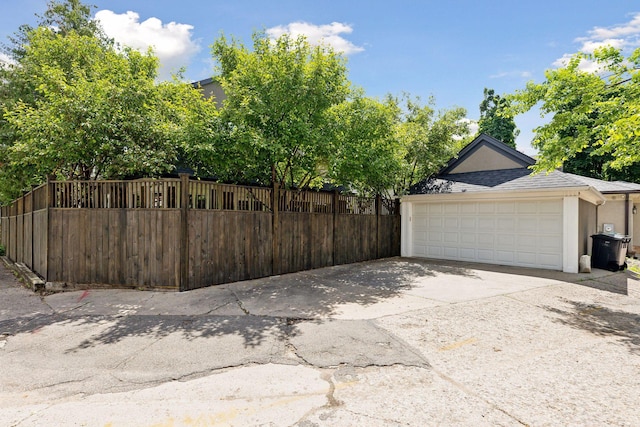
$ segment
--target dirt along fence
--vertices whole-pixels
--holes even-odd
[[[400,221],[398,201],[379,198],[364,198],[332,192],[303,191],[221,184],[194,180],[183,174],[179,179],[146,179],[130,181],[52,181],[38,187],[1,209],[2,243],[10,260],[25,264],[46,281],[73,284],[96,284],[117,287],[137,287],[187,290],[218,284],[400,255]]]

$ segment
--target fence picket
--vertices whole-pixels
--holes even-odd
[[[184,176],[179,179],[144,179],[128,181],[49,181],[1,209],[1,240],[11,260],[28,262],[34,271],[48,281],[127,287],[169,288],[183,290],[339,264],[400,255],[400,225],[398,203],[394,200],[366,198],[329,192],[244,186],[196,180]]]

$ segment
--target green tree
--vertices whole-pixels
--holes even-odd
[[[434,99],[430,99],[428,105],[421,105],[419,100],[406,97],[404,112],[396,129],[396,133],[401,145],[403,158],[402,166],[399,170],[395,188],[396,194],[404,194],[412,186],[434,174],[463,147],[465,139],[470,135],[468,125],[465,119],[467,111],[463,108],[457,107],[436,111]]]
[[[510,111],[510,103],[509,99],[496,94],[494,90],[485,88],[484,91],[484,98],[480,105],[480,118],[478,123],[479,127],[478,132],[487,134],[497,139],[516,149],[516,139],[519,134],[519,130],[516,127],[513,114]]]
[[[203,126],[188,127],[204,114],[215,118],[214,103],[203,99],[199,92],[187,84],[177,82],[155,83],[158,60],[149,52],[143,54],[127,48],[118,49],[96,37],[78,34],[72,29],[64,35],[44,26],[29,33],[24,55],[13,71],[24,80],[29,79],[34,88],[34,98],[30,103],[22,100],[4,104],[5,127],[9,127],[11,138],[0,148],[0,186],[4,200],[52,175],[67,179],[120,178],[135,175],[158,175],[172,170],[179,159],[191,157],[198,148],[187,146],[194,133],[202,132]]]
[[[226,125],[223,129],[225,162],[218,171],[218,176],[237,181],[254,181],[265,184],[275,182],[284,187],[302,187],[318,183],[326,169],[327,160],[333,145],[326,132],[330,127],[330,109],[346,100],[349,93],[349,82],[344,58],[326,46],[311,46],[303,37],[295,38],[285,35],[273,41],[260,32],[253,35],[253,50],[248,49],[236,40],[228,41],[223,35],[212,45],[212,52],[219,65],[219,80],[226,96],[221,113],[221,122]]]
[[[354,98],[337,105],[332,109],[333,119],[333,132],[330,136],[335,146],[330,155],[328,177],[334,184],[343,186],[362,195],[386,194],[397,186],[398,171],[402,168],[402,157],[403,149],[397,136],[396,129],[399,124],[400,111],[395,100],[389,97],[383,102],[357,94]]]
[[[81,35],[98,37],[107,43],[109,40],[103,32],[97,21],[92,19],[91,13],[95,6],[85,5],[79,0],[49,0],[47,4],[47,10],[41,15],[36,14],[38,21],[36,27],[26,24],[20,26],[17,32],[13,35],[8,37],[9,43],[3,43],[1,51],[6,54],[15,62],[19,62],[26,52],[26,47],[29,42],[29,34],[39,27],[46,27],[58,34],[65,35],[71,31]]]
[[[0,146],[7,146],[15,139],[2,114],[3,109],[12,109],[18,101],[32,106],[38,96],[34,81],[28,73],[23,72],[21,63],[29,43],[29,34],[39,27],[45,27],[54,33],[64,35],[71,31],[84,35],[98,38],[105,43],[111,43],[102,32],[98,24],[91,17],[92,7],[84,5],[78,0],[68,0],[58,1],[50,0],[47,4],[47,10],[41,15],[36,15],[38,22],[36,28],[26,24],[19,27],[18,31],[8,38],[8,43],[3,43],[0,47],[0,51],[7,55],[9,62],[0,63],[0,112]]]
[[[634,175],[640,160],[640,53],[639,48],[626,58],[620,50],[610,47],[604,47],[591,54],[578,53],[564,67],[545,71],[546,80],[541,83],[529,83],[525,89],[513,95],[514,111],[519,112],[527,111],[536,105],[540,105],[541,116],[552,115],[551,121],[537,128],[533,144],[540,152],[535,170],[552,170],[568,163],[577,166],[576,172],[587,170],[606,178]],[[587,60],[599,68],[597,73],[585,71],[582,67]]]

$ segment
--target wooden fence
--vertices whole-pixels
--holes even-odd
[[[45,280],[51,282],[187,290],[218,284],[399,255],[400,249],[400,222],[398,201],[379,198],[363,198],[327,192],[301,191],[230,185],[193,180],[185,175],[178,179],[119,181],[53,181],[38,187],[1,209],[2,243],[10,260],[25,264]]]

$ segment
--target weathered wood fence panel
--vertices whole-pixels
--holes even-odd
[[[206,286],[256,278],[272,275],[272,215],[264,212],[246,212],[203,210],[191,210],[189,214],[189,280],[185,289],[193,289]]]
[[[335,264],[346,264],[368,260],[377,259],[376,216],[372,215],[338,215],[336,225]]]
[[[279,232],[276,238],[279,251],[279,256],[276,261],[275,274],[282,274],[324,267],[333,265],[333,214],[310,213],[282,212],[279,216]]]
[[[32,254],[33,258],[33,263],[32,270],[36,272],[44,272],[46,275],[47,269],[47,253],[48,231],[47,233],[48,225],[48,214],[47,210],[39,210],[34,212],[33,213],[33,250]]]
[[[166,288],[177,288],[179,284],[179,232],[180,212],[176,210],[157,210],[59,209],[51,208],[50,213],[48,272],[47,281],[61,282]]]
[[[379,247],[378,257],[381,258],[400,256],[400,246],[401,226],[400,215],[384,215],[379,217],[380,224],[378,230],[378,249]]]
[[[286,190],[221,184],[191,180],[184,176],[180,179],[120,181],[91,181],[51,182],[36,188],[10,205],[1,207],[2,243],[10,260],[23,262],[47,281],[114,286],[165,288],[185,290],[242,280],[398,255],[400,250],[400,222],[397,202],[320,192]]]

